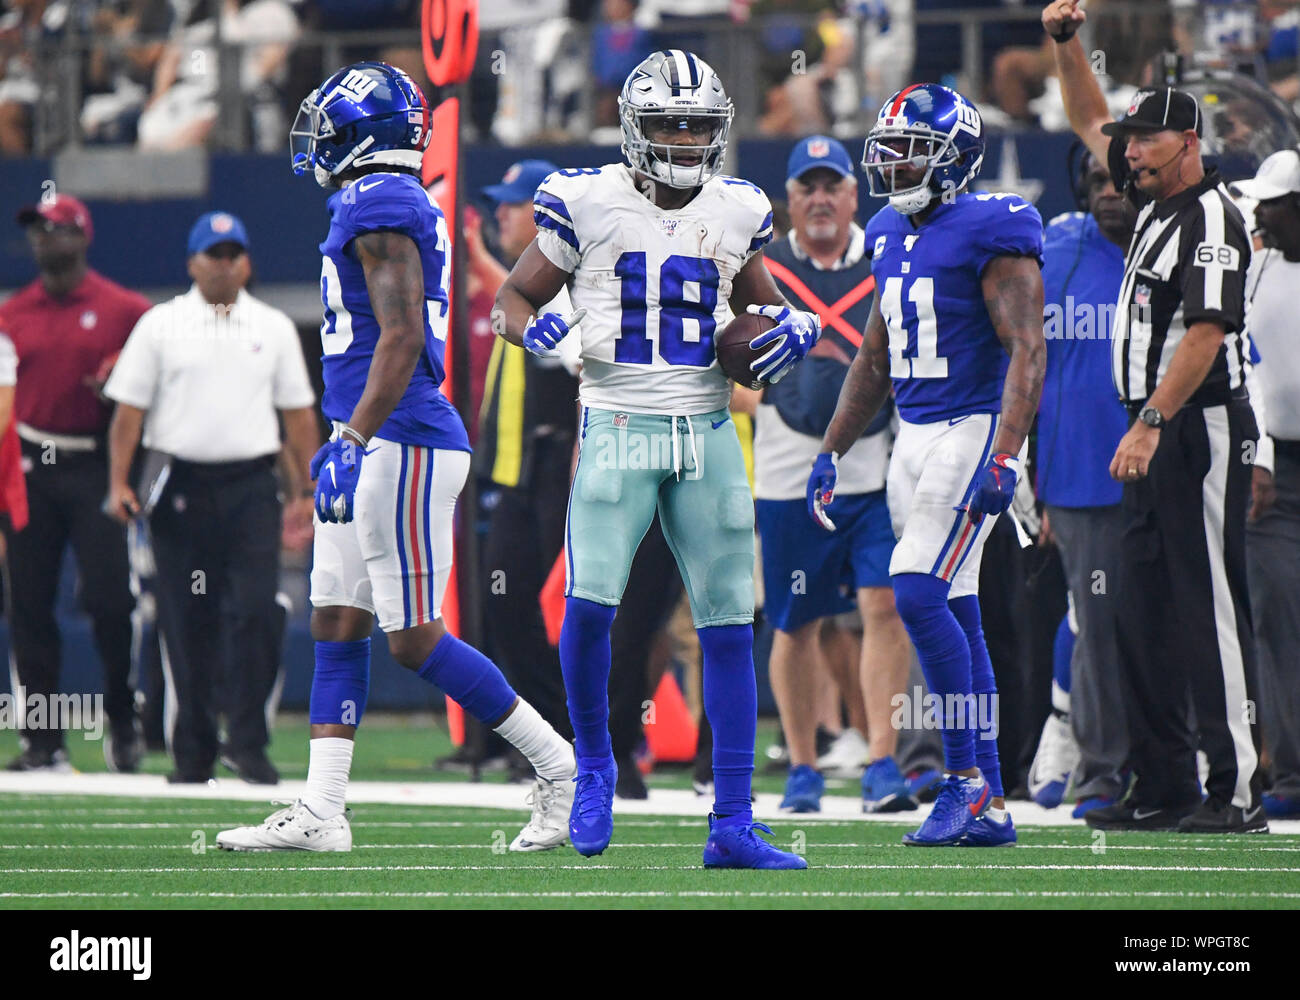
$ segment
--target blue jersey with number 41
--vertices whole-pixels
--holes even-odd
[[[370,173],[353,182],[329,198],[331,225],[326,239],[320,246],[322,257],[321,287],[324,315],[321,331],[324,390],[321,409],[328,419],[347,422],[363,394],[380,331],[363,270],[352,243],[359,235],[377,231],[393,231],[408,236],[418,248],[424,278],[424,346],[400,401],[375,436],[400,443],[452,450],[470,451],[467,434],[459,414],[439,389],[445,376],[444,355],[449,323],[449,292],[451,253],[445,218],[437,204],[414,176],[398,173]]]
[[[937,207],[919,227],[889,205],[876,214],[866,226],[866,240],[873,253],[872,267],[882,314],[888,330],[891,376],[900,417],[911,423],[928,423],[976,413],[999,413],[1003,383],[1008,360],[988,314],[981,285],[982,272],[993,258],[1006,255],[1033,257],[1041,267],[1043,239],[1041,216],[1029,202],[1008,193],[963,193]]]

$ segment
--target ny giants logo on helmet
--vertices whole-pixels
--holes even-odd
[[[331,99],[336,95],[342,96],[354,103],[359,104],[374,90],[378,87],[380,80],[372,77],[361,71],[353,69],[347,73],[327,99]]]

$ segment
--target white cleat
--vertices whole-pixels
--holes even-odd
[[[844,729],[827,750],[828,751],[816,760],[817,770],[827,777],[860,778],[869,757],[869,745],[855,728],[849,727]]]
[[[530,820],[511,843],[508,849],[513,852],[526,852],[547,850],[565,844],[569,835],[568,824],[576,785],[572,778],[553,782],[538,775],[527,800],[533,806]]]
[[[352,836],[346,812],[328,820],[320,820],[299,799],[291,805],[274,813],[258,826],[247,826],[221,832],[217,835],[216,844],[221,849],[235,851],[255,851],[302,850],[318,852],[349,852],[352,848]]]

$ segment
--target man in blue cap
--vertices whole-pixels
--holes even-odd
[[[778,384],[767,387],[757,408],[754,452],[757,525],[762,545],[766,613],[775,628],[770,664],[771,679],[792,759],[783,808],[798,812],[819,810],[824,781],[816,766],[858,769],[869,763],[861,784],[865,811],[891,811],[917,808],[894,758],[899,733],[890,721],[893,697],[907,684],[910,645],[894,606],[888,568],[895,541],[884,490],[892,438],[888,405],[864,433],[862,441],[839,461],[833,513],[838,530],[829,534],[808,521],[804,497],[808,470],[817,454],[850,363],[860,345],[875,286],[862,228],[854,221],[859,197],[852,160],[837,139],[814,135],[797,143],[789,158],[786,184],[792,227],[786,239],[774,241],[765,251],[768,268],[787,299],[821,315],[824,334],[805,360]],[[812,651],[820,647],[850,706],[850,726],[840,738],[836,760],[815,758],[816,703]],[[862,615],[864,632],[860,662],[853,654],[853,642],[828,619],[856,608]]]
[[[279,671],[280,617],[277,601],[282,508],[274,468],[282,447],[278,414],[283,416],[288,454],[285,488],[291,514],[311,519],[313,490],[308,465],[320,442],[312,390],[296,328],[289,317],[243,290],[251,274],[246,226],[229,212],[209,212],[196,221],[188,239],[188,271],[194,283],[189,291],[149,310],[136,325],[103,392],[117,404],[109,434],[110,455],[107,511],[114,519],[147,521],[155,563],[158,622],[167,653],[168,743],[174,762],[173,783],[209,781],[217,757],[248,782],[274,784],[279,776],[267,758],[266,706]],[[140,442],[150,452],[138,490],[127,481]],[[217,710],[227,714],[227,743],[218,747]]]

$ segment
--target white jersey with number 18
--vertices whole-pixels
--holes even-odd
[[[534,198],[539,248],[553,264],[572,275],[571,296],[573,308],[588,310],[580,326],[582,357],[581,401],[584,405],[631,412],[692,415],[726,407],[731,385],[716,361],[713,335],[733,317],[728,303],[735,275],[772,237],[772,212],[767,196],[752,183],[724,175],[710,179],[684,208],[661,210],[637,187],[632,169],[620,163],[602,167],[561,170],[546,177]]]

